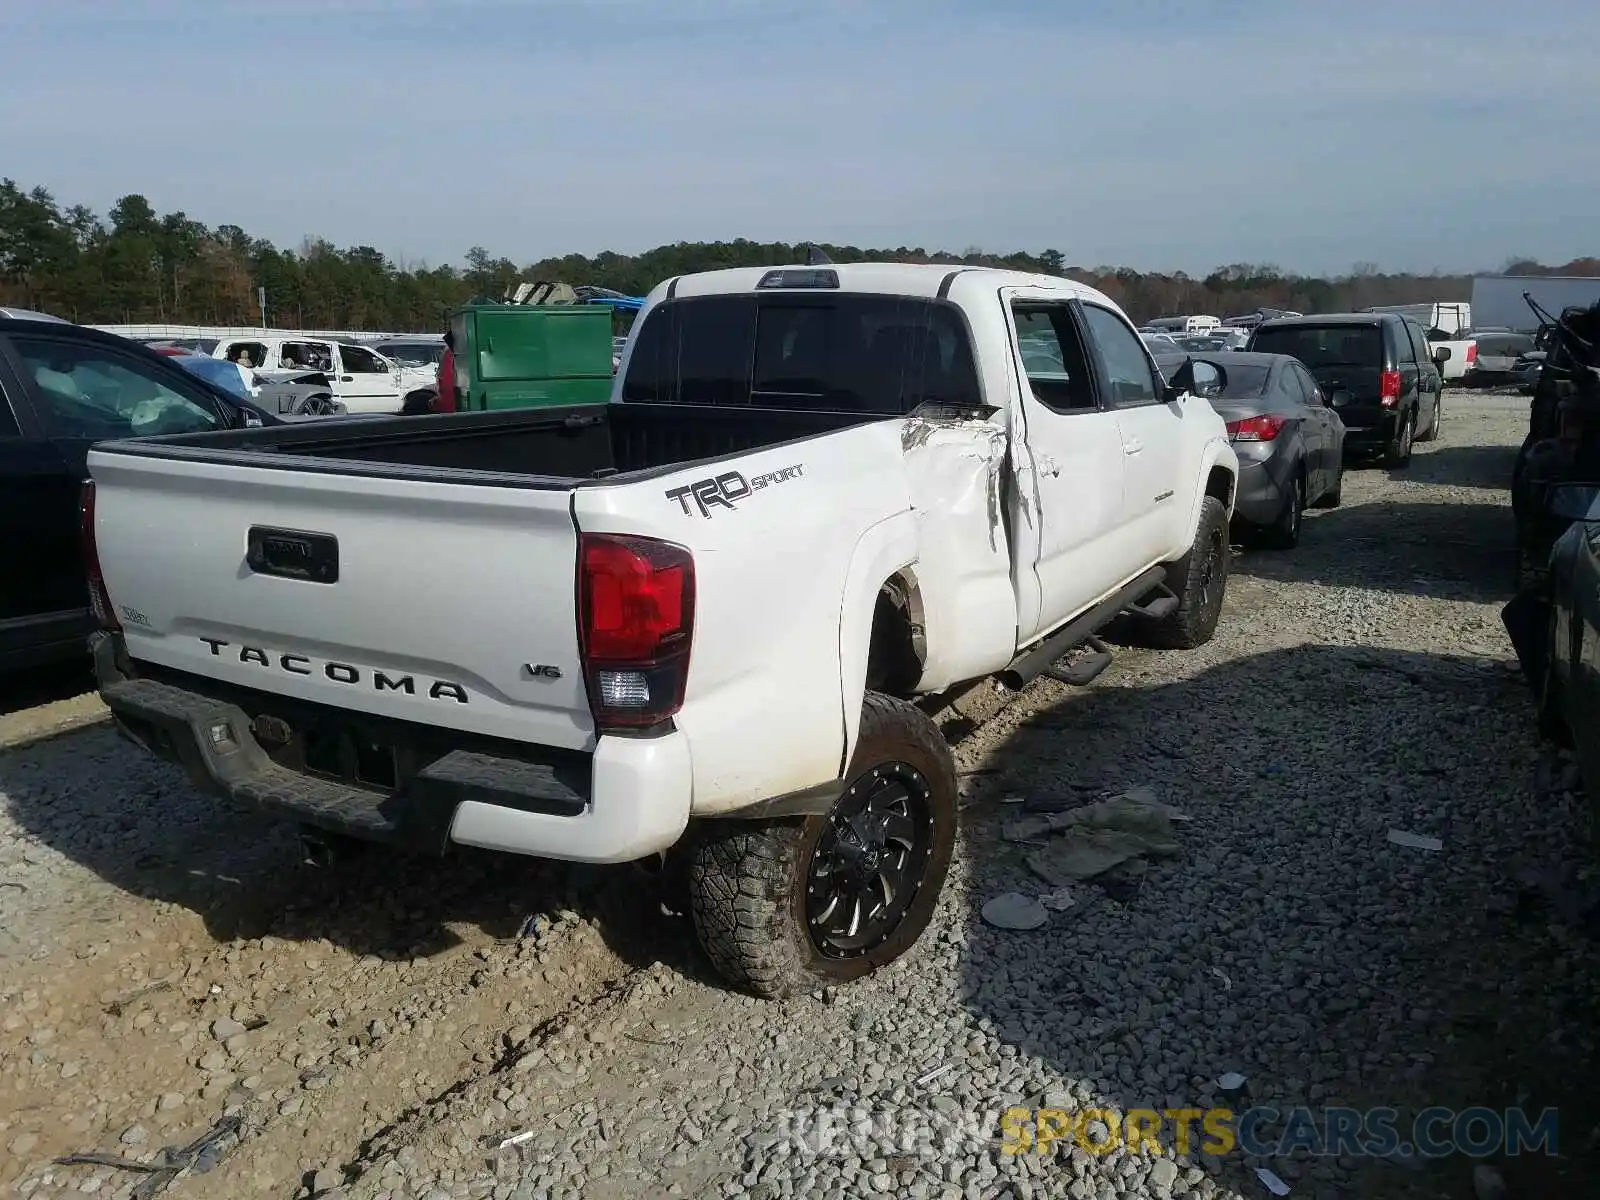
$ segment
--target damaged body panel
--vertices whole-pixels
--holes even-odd
[[[905,420],[902,436],[906,485],[916,519],[918,545],[917,574],[922,586],[928,652],[918,690],[934,691],[987,672],[998,659],[1014,651],[1016,632],[1015,594],[1012,585],[1012,555],[1001,494],[1008,461],[1006,429],[991,421],[930,419],[913,415]]]

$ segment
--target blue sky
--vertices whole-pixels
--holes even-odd
[[[0,5],[0,173],[102,211],[129,190],[213,225],[227,221],[291,247],[313,233],[341,244],[367,243],[408,262],[459,261],[473,243],[525,263],[552,253],[642,250],[665,242],[744,238],[957,249],[1060,249],[1071,263],[1204,272],[1223,262],[1271,262],[1302,272],[1343,271],[1364,260],[1393,269],[1496,269],[1511,254],[1558,262],[1600,250],[1592,219],[1600,193],[1600,140],[1582,134],[1600,108],[1593,66],[1600,6],[1569,0],[1253,0],[460,0],[55,0]]]

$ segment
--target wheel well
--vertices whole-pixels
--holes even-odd
[[[915,580],[902,573],[892,577],[881,586],[876,599],[867,662],[866,689],[906,698],[911,697],[923,671],[926,651],[921,598]]]
[[[1234,476],[1223,466],[1213,466],[1210,471],[1206,484],[1205,495],[1218,499],[1226,508],[1231,507],[1234,485]]]

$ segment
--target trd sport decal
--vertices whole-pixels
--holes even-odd
[[[717,507],[734,510],[737,502],[746,499],[755,492],[773,485],[801,477],[804,467],[797,464],[748,479],[736,470],[669,490],[665,494],[668,499],[678,501],[684,515],[694,515],[695,509],[703,517],[711,517],[713,508]],[[691,510],[691,500],[696,508]]]

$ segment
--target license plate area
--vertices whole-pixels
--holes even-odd
[[[339,559],[337,538],[327,533],[255,526],[248,529],[246,564],[253,573],[325,584],[337,583],[339,575]]]
[[[272,717],[259,717],[252,723],[252,733],[278,764],[311,776],[391,795],[416,771],[416,762],[400,746],[357,726],[335,721],[306,720],[296,725]]]

